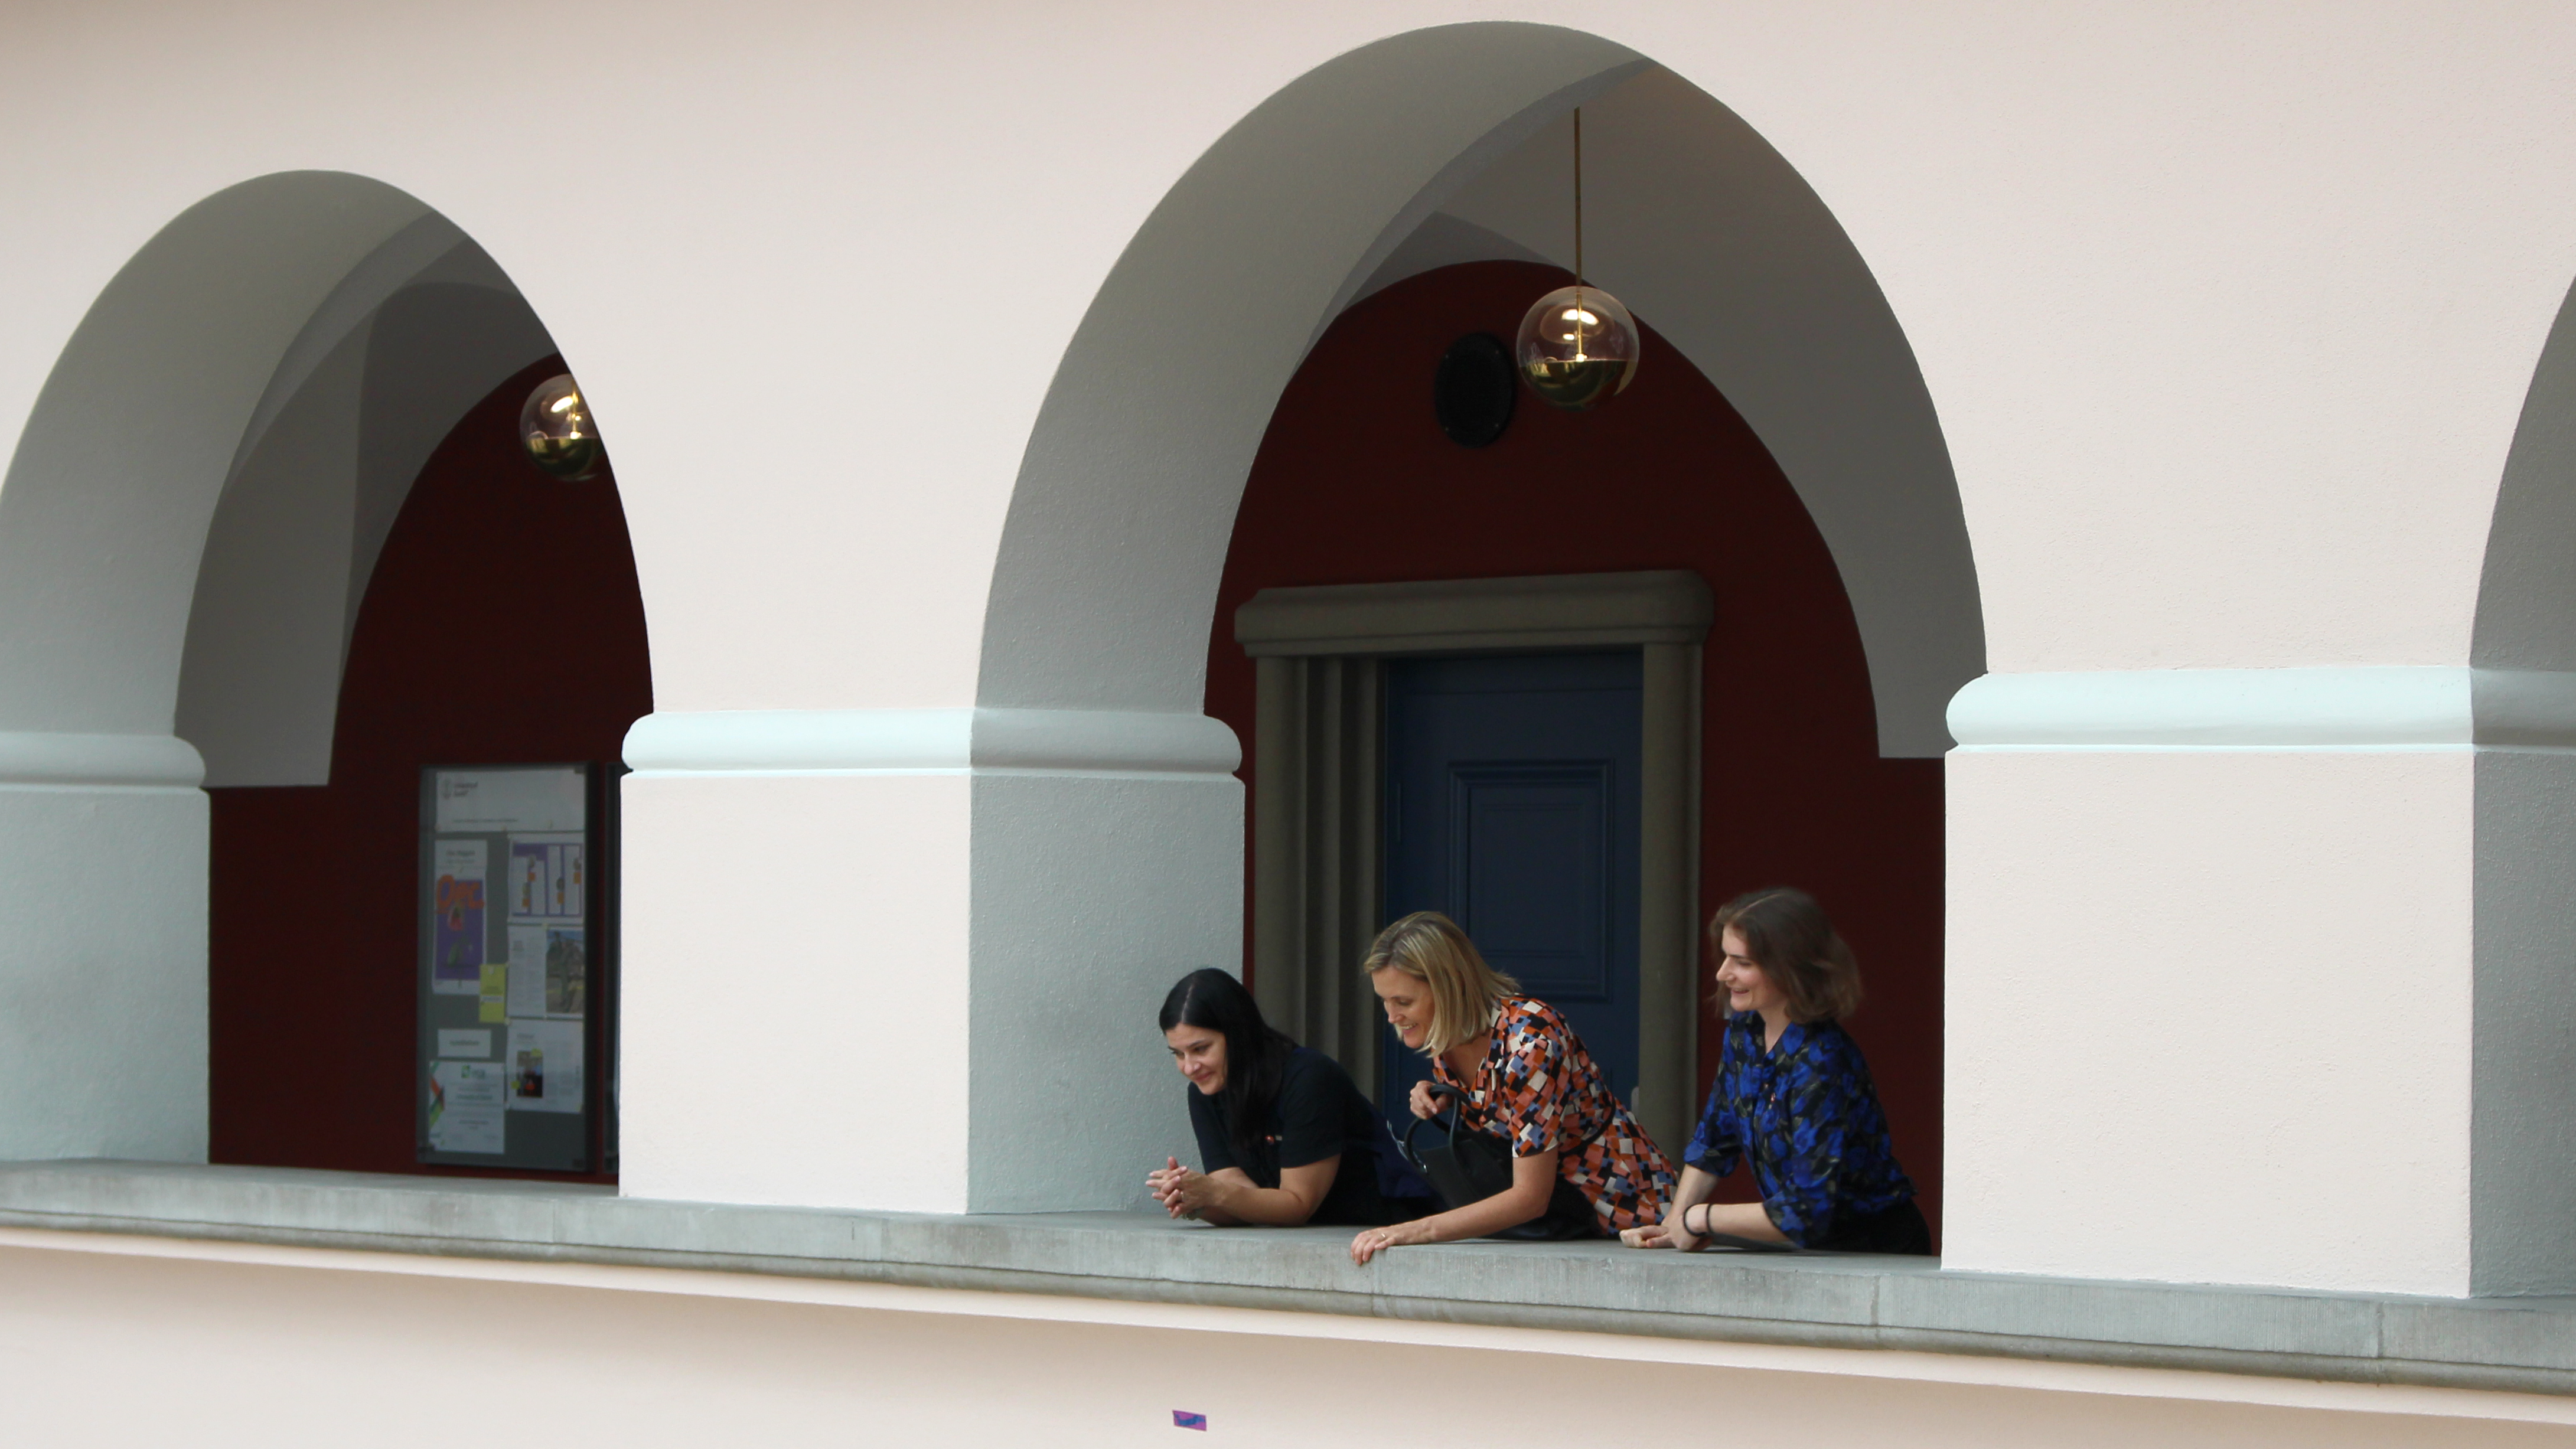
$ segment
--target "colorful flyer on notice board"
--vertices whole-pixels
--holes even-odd
[[[432,991],[441,994],[475,995],[481,992],[485,949],[485,910],[486,846],[481,840],[441,840],[434,844],[434,917]]]
[[[583,1104],[583,1024],[569,1021],[514,1021],[510,1024],[508,1050],[504,1062],[508,1072],[508,1108],[517,1111],[580,1112]]]
[[[586,936],[583,927],[548,926],[543,928],[547,941],[544,960],[544,1015],[580,1018],[586,1011]]]
[[[585,914],[587,875],[584,847],[580,837],[512,835],[509,842],[510,856],[507,878],[507,911],[513,921],[581,921]]]
[[[557,847],[554,858],[556,887],[555,901],[557,917],[568,920],[581,920],[585,913],[584,901],[587,876],[583,842],[575,839]]]
[[[508,912],[513,920],[536,918],[543,914],[540,908],[549,895],[550,889],[545,877],[545,861],[542,847],[531,848],[514,841],[507,880]]]
[[[507,962],[486,962],[482,969],[478,1020],[487,1023],[507,1022],[507,981],[509,970]]]
[[[504,1151],[505,1120],[504,1063],[438,1060],[431,1063],[427,1133],[429,1147],[435,1151],[498,1154]]]

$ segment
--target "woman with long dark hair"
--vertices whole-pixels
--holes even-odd
[[[1379,1116],[1337,1061],[1297,1044],[1268,1025],[1249,991],[1226,971],[1207,967],[1184,976],[1167,995],[1158,1019],[1175,1064],[1191,1085],[1187,1103],[1204,1171],[1184,1166],[1175,1157],[1148,1176],[1148,1188],[1171,1215],[1222,1224],[1384,1224],[1397,1209],[1380,1192],[1377,1140],[1385,1135]]]
[[[1662,1221],[1629,1229],[1621,1235],[1629,1246],[1695,1249],[1713,1235],[1842,1251],[1928,1255],[1932,1244],[1911,1183],[1894,1157],[1884,1114],[1859,1047],[1839,1024],[1860,1004],[1858,964],[1816,900],[1800,890],[1778,888],[1742,895],[1717,912],[1708,931],[1720,961],[1722,1042],[1720,1066],[1704,1114],[1685,1156],[1681,1182]],[[1729,1204],[1713,1201],[1718,1182],[1748,1158],[1761,1201]]]

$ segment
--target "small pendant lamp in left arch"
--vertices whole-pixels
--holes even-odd
[[[536,386],[521,409],[519,428],[521,441],[531,462],[543,472],[564,481],[582,481],[594,476],[605,456],[598,433],[574,377],[560,373]]]

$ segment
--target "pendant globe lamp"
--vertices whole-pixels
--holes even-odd
[[[1542,400],[1565,410],[1588,410],[1626,388],[1636,372],[1641,349],[1638,329],[1629,311],[1611,295],[1587,284],[1584,271],[1581,136],[1581,110],[1573,111],[1575,284],[1546,294],[1527,311],[1518,331],[1514,357],[1525,382]]]
[[[532,463],[541,471],[564,481],[581,481],[593,476],[604,457],[598,434],[576,381],[570,374],[560,374],[539,384],[529,395],[520,414],[520,438]]]

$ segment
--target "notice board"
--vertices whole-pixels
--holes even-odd
[[[613,802],[604,771],[587,764],[428,767],[422,770],[416,1156],[425,1163],[582,1172],[613,1166],[613,1036],[608,1032],[614,866],[602,848],[614,835],[601,827]]]

